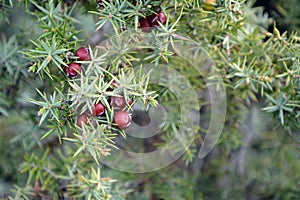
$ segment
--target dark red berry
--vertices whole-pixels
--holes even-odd
[[[141,27],[143,32],[150,32],[151,28],[151,27],[149,23],[147,18],[141,18],[139,21],[140,27]]]
[[[77,57],[79,57],[79,60],[82,61],[90,61],[91,59],[89,49],[84,47],[79,47],[81,48],[77,49],[76,54]]]
[[[115,113],[114,118],[114,123],[116,123],[117,127],[122,130],[126,129],[127,128],[131,125],[131,117],[129,113],[125,111],[119,111]]]
[[[72,62],[69,66],[69,72],[71,76],[76,76],[77,74],[77,73],[81,72],[81,65],[77,63]]]
[[[65,72],[67,76],[73,78],[77,76],[77,75],[81,70],[81,65],[77,63],[72,62],[69,66],[65,68]]]
[[[159,22],[162,24],[165,24],[166,22],[166,16],[163,12],[159,11],[157,14],[153,14],[153,15],[147,17],[149,25],[152,27],[158,27],[159,25],[158,21]]]
[[[114,109],[121,110],[123,109],[126,103],[125,98],[123,97],[116,97],[112,96],[110,99],[111,101],[111,105]]]
[[[82,125],[87,124],[88,119],[86,115],[85,114],[81,114],[83,115],[78,116],[77,121],[77,125],[80,126],[84,126]]]
[[[93,114],[97,116],[99,116],[103,114],[104,114],[105,110],[105,108],[102,103],[98,102],[100,103],[96,103],[93,107]]]

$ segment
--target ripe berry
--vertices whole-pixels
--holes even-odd
[[[77,57],[79,57],[79,60],[82,61],[90,61],[91,59],[89,49],[84,47],[79,47],[81,48],[77,49],[76,54]]]
[[[68,77],[73,78],[77,76],[78,72],[82,71],[81,70],[81,65],[77,63],[72,62],[69,66],[65,68],[65,72]]]
[[[98,116],[102,115],[105,111],[105,108],[102,103],[98,102],[100,103],[97,103],[93,106],[92,111],[93,109],[93,114],[97,116]]]
[[[125,98],[123,97],[116,97],[112,96],[110,99],[111,101],[111,105],[114,109],[121,110],[123,109],[126,103]]]
[[[122,130],[123,130],[127,128],[131,125],[131,117],[129,113],[125,111],[119,111],[115,113],[114,118],[114,123],[116,123],[118,128]]]
[[[81,114],[83,115],[78,116],[77,121],[77,125],[79,126],[83,126],[85,123],[86,125],[88,120],[86,115],[85,114]]]
[[[153,14],[153,15],[147,17],[149,25],[152,27],[158,27],[159,25],[158,21],[159,22],[162,24],[165,24],[166,22],[166,16],[163,12],[159,11],[157,14]]]

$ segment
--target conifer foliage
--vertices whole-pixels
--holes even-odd
[[[0,167],[0,198],[7,199],[219,199],[296,199],[300,197],[298,189],[300,176],[297,146],[300,123],[300,53],[299,18],[293,8],[276,1],[278,13],[284,16],[295,14],[291,20],[293,27],[288,27],[289,32],[282,31],[285,27],[278,28],[261,7],[254,7],[254,1],[232,0],[91,0],[87,1],[79,0],[0,0],[1,28],[0,55]],[[140,174],[123,173],[104,165],[101,161],[118,160],[122,155],[117,153],[119,149],[129,149],[136,152],[151,152],[165,147],[172,140],[181,141],[176,145],[170,145],[170,156],[177,155],[182,147],[186,150],[176,162],[155,172]],[[204,74],[210,70],[220,75],[226,94],[226,116],[222,133],[213,151],[199,165],[198,150],[204,142],[213,110],[206,80],[216,81],[216,76]],[[191,96],[185,96],[178,101],[175,90],[187,90],[180,76],[173,76],[161,81],[162,85],[152,84],[152,70],[142,73],[149,63],[156,70],[168,65],[184,76],[195,93],[199,106],[191,104]],[[177,40],[188,42],[193,48],[185,49],[185,53],[196,53],[189,58],[204,52],[213,63],[200,75],[188,60],[183,61],[173,44]],[[143,129],[158,120],[164,121],[158,125],[161,129],[160,134],[142,141],[129,134],[138,123]],[[164,106],[165,116],[149,119],[160,105]],[[188,147],[185,140],[185,132],[194,132],[195,136]],[[117,165],[135,168],[132,159]],[[200,119],[194,123],[190,110],[201,115]],[[261,134],[260,140],[255,137],[261,129],[256,127],[263,127],[268,134]],[[255,152],[261,155],[256,157],[264,162],[260,163],[255,160]],[[245,158],[245,149],[249,150],[249,157]],[[184,123],[193,124],[182,129]],[[237,181],[238,175],[246,182]],[[182,100],[188,105],[179,105]],[[269,116],[266,121],[262,116]],[[281,159],[278,164],[275,158]],[[182,113],[190,114],[183,117]],[[166,68],[166,74],[171,74]],[[283,166],[283,161],[289,168]]]

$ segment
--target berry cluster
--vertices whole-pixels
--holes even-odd
[[[131,125],[131,116],[129,112],[122,110],[124,109],[126,105],[126,101],[124,97],[120,97],[112,96],[110,98],[110,105],[113,109],[115,111],[114,115],[113,120],[117,127],[121,130],[123,130],[127,128]],[[105,113],[106,109],[104,105],[100,102],[95,103],[92,108],[92,113],[89,115],[97,116],[101,116]],[[79,116],[77,120],[77,124],[78,126],[82,126],[83,124],[87,124],[88,120],[88,114],[84,114]],[[133,104],[133,100],[129,100],[129,105]]]
[[[126,101],[124,97],[111,96],[109,99],[110,105],[114,111],[113,121],[120,130],[124,130],[130,126],[132,119],[130,113],[124,110],[126,105]],[[152,27],[158,27],[162,24],[165,24],[167,19],[166,15],[162,11],[158,11],[158,12],[148,16],[139,20],[139,24],[143,31],[148,32],[150,31]],[[101,102],[98,102],[93,105],[92,109],[92,113],[87,114],[87,113],[80,115],[77,120],[77,125],[82,126],[83,124],[87,124],[90,116],[97,116],[95,117],[101,116],[105,114],[106,108]],[[72,78],[76,77],[81,70],[81,65],[77,63],[72,62],[65,70],[68,77]],[[91,59],[89,49],[84,47],[80,47],[76,52],[76,55],[80,61],[90,61]],[[105,6],[102,0],[96,0],[96,1],[100,7]],[[116,81],[112,81],[111,86],[115,88],[119,87]],[[127,103],[132,106],[133,101],[132,99]],[[135,6],[138,2],[134,0],[132,2]]]
[[[121,130],[123,130],[127,128],[131,125],[132,118],[129,112],[121,110],[116,110],[116,111],[114,114],[113,120],[117,127]],[[93,107],[92,115],[96,116],[100,116],[104,114],[106,109],[102,103],[98,102]],[[89,115],[85,114],[81,114],[77,119],[77,124],[78,126],[82,126],[85,124],[87,124]]]
[[[150,28],[153,27],[159,27],[159,23],[164,24],[166,23],[166,19],[167,19],[166,15],[162,11],[158,11],[158,12],[144,18],[141,18],[139,21],[140,27],[141,27],[143,31],[150,31]],[[104,6],[103,1],[104,0],[96,0],[96,1],[100,7],[102,7]],[[136,5],[138,1],[134,0],[132,1],[133,5]],[[108,0],[107,0],[108,2],[110,1]]]
[[[165,14],[162,12],[160,11],[156,13],[146,17],[147,18],[142,18],[139,20],[140,26],[143,30],[144,31],[149,31],[151,27],[159,27],[159,23],[164,24],[166,23],[166,19],[167,19]]]
[[[78,73],[82,72],[81,71],[81,65],[75,62],[71,62],[68,67],[65,68],[65,72],[68,77],[73,78],[77,77]],[[80,61],[90,61],[91,59],[89,51],[89,49],[84,47],[80,47],[76,52],[76,55]]]
[[[124,97],[122,96],[110,96],[109,101],[111,106],[115,112],[113,117],[115,125],[121,130],[123,130],[129,127],[131,123],[131,116],[129,112],[122,110],[124,109],[126,105],[126,101]],[[88,123],[88,120],[90,116],[97,116],[95,117],[101,116],[105,113],[106,109],[104,105],[100,102],[98,102],[93,105],[91,113],[85,113],[77,117],[77,125],[79,126],[83,126],[83,125]],[[69,65],[69,66],[65,68],[65,71],[68,77],[75,78],[81,70],[81,65],[77,63],[73,62]],[[91,59],[90,54],[88,48],[81,47],[76,51],[76,55],[80,61],[90,61]],[[113,88],[118,88],[119,84],[114,80],[111,84],[112,89]],[[133,103],[133,99],[129,99],[131,100],[127,103],[130,105],[134,104]]]
[[[110,103],[113,109],[117,111],[114,115],[114,122],[117,126],[119,129],[123,130],[127,128],[131,125],[131,116],[127,111],[123,111],[124,106],[125,108],[126,102],[126,101],[124,97],[119,97],[113,96],[111,97],[110,98]],[[133,102],[132,98],[129,102],[129,104],[130,106]]]

